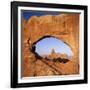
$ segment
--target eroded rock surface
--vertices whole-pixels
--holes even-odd
[[[74,74],[78,74],[79,72],[79,14],[61,14],[59,15],[55,15],[57,16],[49,15],[42,16],[36,17],[38,16],[33,16],[27,21],[23,19],[22,26],[23,26],[22,31],[23,31],[22,34],[23,40],[22,45],[23,49],[22,50],[23,58],[23,62],[22,69],[23,67],[22,76],[38,76],[55,75],[61,75]],[[48,36],[46,35],[53,36],[54,36],[59,39],[64,41],[66,43],[71,47],[75,57],[74,60],[70,61],[69,62],[64,64],[57,62],[48,61],[42,60],[37,60],[34,54],[31,52],[32,44],[44,36]]]

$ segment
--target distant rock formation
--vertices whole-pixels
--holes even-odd
[[[65,63],[69,61],[69,56],[68,58],[67,54],[64,54],[56,53],[54,49],[53,48],[51,54],[47,55],[44,55],[43,58],[44,59],[55,62],[58,62]]]
[[[51,56],[52,55],[56,53],[54,49],[54,47],[51,52]]]
[[[54,47],[51,52],[51,54],[42,56],[45,58],[45,57],[49,59],[60,58],[68,59],[69,58],[67,54],[63,53],[65,54],[60,53],[56,53],[54,49]]]

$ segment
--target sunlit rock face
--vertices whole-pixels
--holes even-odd
[[[63,57],[61,58],[65,58],[68,57],[66,58],[73,57],[74,56],[72,51],[70,47],[65,43],[59,39],[58,39],[54,37],[46,37],[36,43],[35,46],[35,52],[42,57],[48,56],[52,56],[54,58]]]
[[[79,74],[79,14],[61,14],[59,15],[49,15],[37,16],[33,16],[26,21],[27,20],[24,20],[22,21],[23,25],[22,30],[23,40],[22,44],[23,50],[22,49],[23,59],[23,64],[24,62],[22,76],[26,77],[29,76],[37,76],[54,75],[64,75],[75,74]],[[73,52],[74,58],[75,56],[74,60],[70,60],[70,61],[66,63],[62,63],[58,62],[47,61],[50,65],[48,65],[41,61],[36,59],[35,54],[31,52],[33,44],[33,43],[37,42],[39,39],[47,35],[52,36],[59,39],[60,40],[66,43],[70,47],[72,52]],[[49,67],[51,65],[54,66],[55,70],[53,68]],[[52,56],[49,56],[50,59],[52,59]],[[57,51],[54,50],[56,54]],[[56,58],[56,56],[53,57]],[[57,68],[57,71],[54,71],[56,70]],[[62,56],[63,58],[63,55]]]

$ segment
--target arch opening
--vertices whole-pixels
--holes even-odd
[[[67,60],[65,61],[71,60],[74,56],[74,54],[71,48],[68,44],[57,38],[53,36],[45,36],[39,39],[39,40],[34,43],[33,43],[32,47],[32,51],[35,53],[36,57],[40,59],[43,58],[48,60],[52,60],[56,61],[60,60],[58,61],[63,60]]]

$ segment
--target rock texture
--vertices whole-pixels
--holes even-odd
[[[23,63],[22,68],[23,68],[22,72],[22,76],[38,76],[53,75],[74,74],[78,74],[79,72],[79,14],[62,14],[58,15],[48,15],[42,16],[36,17],[38,16],[33,16],[27,21],[23,19],[22,22],[22,37],[23,41],[22,44],[23,50],[22,48],[23,59]],[[42,60],[37,60],[35,56],[31,51],[32,45],[34,43],[38,40],[44,36],[48,36],[47,35],[56,37],[57,38],[63,41],[69,45],[74,53],[74,60],[67,62],[69,63],[64,64],[50,61]]]

